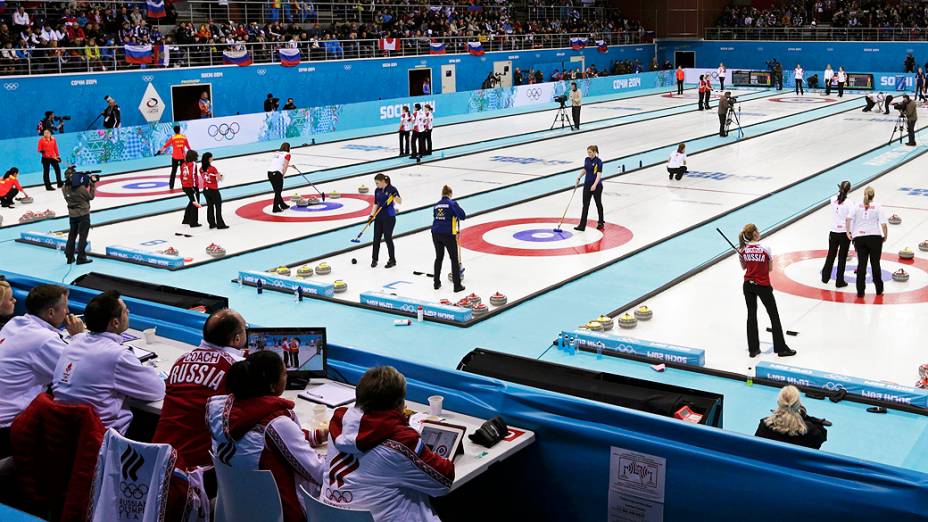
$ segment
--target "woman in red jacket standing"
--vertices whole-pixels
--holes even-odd
[[[750,357],[755,357],[760,353],[758,332],[757,313],[757,300],[759,297],[770,318],[775,352],[781,357],[791,356],[798,353],[788,347],[785,340],[770,280],[769,273],[772,269],[772,255],[770,249],[758,243],[761,237],[759,231],[755,224],[746,224],[739,237],[739,257],[742,267],[745,271],[743,289],[748,313],[747,322],[747,337]]]
[[[201,226],[198,222],[198,209],[202,207],[199,203],[199,189],[200,185],[197,165],[198,153],[192,150],[188,150],[186,154],[185,161],[181,166],[180,175],[181,186],[185,194],[189,200],[185,210],[184,217],[182,223],[194,228]]]
[[[57,187],[61,188],[63,185],[60,166],[61,159],[57,143],[50,130],[46,129],[39,140],[37,149],[41,156],[41,161],[43,169],[43,178],[45,187],[47,191],[54,191],[55,189],[51,184],[49,179],[50,167],[53,167],[56,173]]]
[[[207,203],[207,220],[209,224],[209,228],[224,229],[230,228],[224,222],[221,211],[222,201],[218,183],[222,179],[222,175],[218,171],[212,164],[212,153],[208,152],[203,154],[200,173],[202,178],[203,188],[203,193]]]
[[[709,100],[711,93],[711,84],[708,79],[708,75],[699,75],[698,96],[698,110],[709,110]]]

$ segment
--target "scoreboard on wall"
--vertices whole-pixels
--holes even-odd
[[[854,73],[847,73],[847,83],[845,88],[851,90],[873,90],[873,86],[874,82],[872,74]]]
[[[732,72],[732,83],[734,86],[761,87],[768,87],[773,85],[772,74],[768,71],[760,71],[738,70]]]

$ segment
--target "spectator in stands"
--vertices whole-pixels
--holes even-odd
[[[26,314],[11,318],[0,331],[0,340],[3,348],[0,352],[0,459],[9,455],[9,428],[13,421],[52,380],[56,366],[67,345],[63,339],[59,330],[63,325],[72,337],[84,331],[84,324],[68,310],[68,288],[55,285],[39,285],[30,290],[25,302]],[[0,313],[4,312],[9,304],[0,303]]]
[[[165,384],[154,367],[143,365],[132,351],[124,347],[122,334],[129,328],[129,311],[118,292],[110,290],[96,296],[86,305],[84,319],[89,332],[75,338],[62,354],[55,369],[52,388],[56,401],[67,403],[83,403],[91,405],[105,427],[115,429],[124,435],[127,431],[133,416],[126,402],[129,398],[144,401],[157,401],[163,399],[165,394]]]
[[[808,416],[805,408],[800,401],[800,391],[794,386],[790,385],[781,389],[778,396],[777,407],[773,410],[771,415],[760,420],[755,436],[817,449],[827,440],[827,432],[823,420]]]
[[[302,522],[307,519],[297,493],[297,485],[303,485],[313,495],[319,496],[325,470],[325,459],[311,447],[325,441],[328,432],[324,428],[305,433],[293,411],[294,403],[280,397],[286,387],[286,371],[280,356],[271,351],[259,351],[231,365],[225,382],[232,395],[217,395],[208,400],[206,408],[206,421],[212,441],[212,451],[218,460],[234,468],[249,470],[264,469],[272,472],[281,498],[285,522]],[[330,446],[329,455],[335,457],[334,452]]]
[[[101,59],[101,52],[95,38],[90,38],[87,44],[84,48],[84,58],[89,66],[90,70],[98,69],[106,72],[106,68]]]
[[[229,309],[223,309],[210,315],[204,323],[202,340],[198,348],[183,355],[174,362],[166,381],[166,393],[159,421],[153,439],[154,443],[170,443],[178,452],[177,467],[183,469],[212,465],[209,454],[211,440],[205,419],[207,401],[213,396],[227,394],[227,376],[233,364],[242,359],[242,351],[246,342],[246,322],[239,313]]]
[[[449,460],[438,456],[422,443],[418,433],[410,426],[405,412],[406,396],[406,379],[394,367],[382,366],[368,369],[357,384],[355,406],[336,408],[330,423],[326,468],[332,470],[324,476],[326,490],[337,488],[343,495],[322,497],[325,503],[344,506],[347,497],[352,508],[370,510],[375,520],[437,520],[428,498],[447,494],[454,479],[454,464]],[[337,473],[348,462],[357,469],[350,473]]]
[[[16,300],[10,285],[5,279],[0,279],[0,331],[9,321],[15,312],[15,308]]]

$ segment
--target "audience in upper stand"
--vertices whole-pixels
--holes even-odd
[[[198,348],[181,356],[174,364],[167,378],[167,389],[158,424],[153,439],[157,443],[170,443],[178,452],[177,468],[185,469],[211,465],[210,455],[211,439],[205,419],[207,401],[211,396],[227,394],[227,377],[230,369],[235,362],[242,360],[242,351],[246,342],[246,323],[240,314],[229,309],[224,309],[212,314],[204,324],[202,342]]]
[[[39,285],[30,290],[25,302],[26,314],[11,318],[0,331],[0,458],[9,455],[9,428],[13,421],[53,379],[55,369],[61,355],[67,346],[59,329],[64,326],[70,335],[77,335],[84,331],[84,326],[80,319],[70,314],[68,304],[68,289],[53,285]],[[0,314],[13,311],[8,308],[12,295],[5,280],[0,288],[0,298],[7,299],[6,304],[0,303]]]
[[[208,400],[206,410],[207,424],[212,440],[212,451],[218,460],[234,468],[253,470],[261,469],[272,471],[280,495],[285,522],[298,522],[306,520],[298,488],[301,484],[312,494],[318,496],[321,490],[325,465],[325,459],[311,447],[323,443],[327,435],[326,430],[315,430],[311,433],[303,430],[293,410],[294,403],[280,397],[286,386],[286,371],[281,357],[272,351],[259,351],[232,365],[225,380],[231,395],[217,395]]]
[[[804,407],[800,401],[800,392],[795,386],[789,385],[781,389],[778,395],[777,406],[770,415],[760,420],[755,436],[817,449],[827,440],[827,432],[823,420],[808,416]]]
[[[123,345],[123,333],[129,328],[129,310],[116,291],[107,291],[96,296],[86,305],[84,319],[88,332],[74,337],[62,354],[55,369],[52,384],[52,390],[56,400],[66,403],[83,403],[91,405],[105,427],[115,429],[125,435],[133,414],[126,403],[128,398],[147,402],[161,400],[165,394],[165,384],[156,369],[142,364],[134,353]]]
[[[352,508],[370,510],[376,521],[439,521],[429,502],[430,497],[446,495],[449,491],[455,476],[454,464],[449,460],[438,456],[423,444],[417,431],[411,427],[405,410],[406,382],[404,376],[391,366],[370,368],[357,383],[355,406],[337,408],[330,422],[326,466],[331,472],[325,474],[325,489],[339,491],[340,495],[324,496],[323,502],[337,505],[344,499],[350,499]],[[351,473],[335,473],[346,467],[355,468]]]
[[[726,7],[716,24],[721,27],[800,27],[827,24],[833,27],[901,28],[928,28],[928,12],[920,2],[906,1],[889,3],[877,0],[860,1],[856,0],[816,0],[812,2],[793,1],[780,1],[766,10],[746,5],[733,5]]]

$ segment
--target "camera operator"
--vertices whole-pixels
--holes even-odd
[[[266,98],[264,102],[264,112],[273,112],[278,110],[279,102],[279,98],[275,98],[272,93],[268,93]]]
[[[911,146],[915,146],[916,144],[914,136],[915,134],[915,125],[917,121],[917,113],[916,102],[910,98],[908,94],[903,94],[903,100],[893,105],[894,108],[900,112],[900,115],[905,117],[908,136],[908,141],[906,145]]]
[[[60,133],[64,131],[64,121],[70,120],[69,116],[60,117],[56,116],[53,111],[46,111],[43,118],[37,126],[38,133],[41,137],[47,129],[50,133]]]
[[[294,110],[297,108],[296,106],[293,98],[288,98],[286,103],[283,108],[283,110]]]
[[[51,185],[49,177],[51,166],[55,171],[58,189],[62,187],[62,182],[60,166],[60,155],[56,139],[52,135],[51,130],[45,130],[38,143],[37,150],[41,157],[41,162],[43,170],[43,178],[45,187],[47,191],[51,191],[55,190]]]
[[[86,257],[86,248],[87,238],[91,224],[90,219],[90,202],[95,196],[95,183],[100,179],[89,172],[79,172],[72,164],[66,171],[66,182],[63,189],[64,198],[67,204],[70,228],[65,250],[66,259],[68,264],[74,263],[76,254],[76,264],[84,264],[93,262]],[[77,248],[75,253],[75,244],[77,240]]]
[[[121,114],[120,109],[116,102],[112,97],[106,96],[107,106],[101,114],[103,117],[103,126],[107,129],[119,128],[121,125]]]
[[[582,94],[577,85],[576,82],[571,82],[570,98],[571,102],[572,117],[574,124],[574,130],[580,130],[580,117],[582,102]]]
[[[730,91],[726,91],[723,96],[719,98],[718,115],[720,123],[720,128],[719,137],[727,137],[726,125],[726,121],[729,110],[735,99],[731,97]]]

